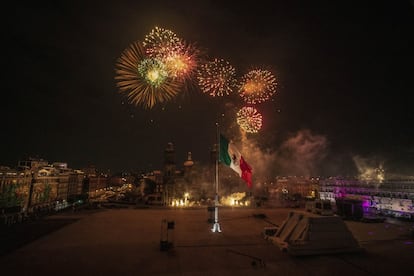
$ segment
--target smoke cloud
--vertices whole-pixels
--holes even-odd
[[[359,174],[358,177],[359,179],[369,181],[377,181],[382,182],[384,179],[384,165],[383,167],[384,162],[382,161],[378,161],[377,158],[364,158],[358,155],[357,155],[353,157],[353,160],[357,169]]]
[[[253,141],[247,139],[245,135],[242,136],[242,155],[246,156],[246,160],[253,168],[253,176],[256,176],[255,181],[266,181],[280,175],[310,176],[319,174],[319,166],[321,162],[327,155],[328,143],[327,138],[322,135],[315,134],[310,131],[305,129],[297,132],[288,137],[277,149],[262,149]]]
[[[319,166],[322,160],[326,157],[328,145],[326,136],[314,134],[309,130],[300,130],[295,134],[288,138],[280,147],[277,153],[277,164],[281,172],[285,175],[310,176],[319,174]]]

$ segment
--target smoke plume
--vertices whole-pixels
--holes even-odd
[[[359,174],[358,178],[362,180],[371,181],[375,181],[382,182],[384,179],[384,174],[383,161],[378,161],[376,157],[371,159],[367,158],[364,158],[358,155],[357,155],[353,157],[353,160],[357,169]]]
[[[319,168],[320,162],[327,156],[327,140],[325,136],[314,134],[309,130],[300,130],[282,143],[277,153],[277,164],[283,175],[311,176],[319,174]]]
[[[267,148],[263,149],[253,140],[247,139],[246,135],[242,135],[241,148],[242,155],[246,156],[246,160],[253,168],[253,174],[255,182],[259,182],[274,178],[276,176],[285,175],[308,176],[316,175],[320,172],[318,167],[327,154],[328,143],[325,136],[314,134],[308,130],[301,130],[290,136],[275,149]]]

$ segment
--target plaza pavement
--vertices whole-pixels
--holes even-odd
[[[0,275],[197,275],[330,275],[412,275],[414,271],[414,242],[412,234],[413,224],[366,223],[346,221],[347,226],[364,249],[361,253],[295,257],[283,252],[275,245],[264,239],[261,233],[264,227],[281,224],[292,209],[248,208],[220,208],[219,216],[222,233],[211,233],[211,225],[207,222],[209,215],[206,208],[194,209],[168,209],[160,208],[138,209],[104,209],[58,214],[47,218],[37,226],[31,226],[37,229],[46,224],[51,229],[48,234],[39,232],[32,241],[27,238],[25,242],[14,241],[9,239],[23,239],[33,234],[34,229],[25,231],[20,229],[19,236],[9,234],[8,246],[15,244],[0,256]],[[160,240],[166,240],[162,235],[162,222],[164,220],[174,222],[174,229],[168,230],[168,240],[172,245],[172,249],[165,251],[160,250]]]

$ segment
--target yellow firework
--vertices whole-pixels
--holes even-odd
[[[263,102],[267,100],[276,93],[276,88],[277,84],[275,76],[269,71],[260,69],[252,70],[243,76],[239,90],[240,95],[246,103],[251,104],[255,104]]]
[[[197,73],[198,84],[200,88],[203,92],[212,96],[222,96],[231,94],[237,85],[236,74],[235,68],[228,62],[221,59],[216,59],[212,61],[201,65]]]
[[[181,40],[173,31],[159,27],[155,27],[150,33],[146,35],[144,40],[143,45],[146,50],[146,53],[151,57],[155,57],[164,59],[165,58],[172,53],[182,52],[184,46]]]
[[[179,92],[182,85],[181,82],[169,78],[166,66],[161,60],[147,57],[140,42],[135,42],[123,51],[122,55],[118,58],[115,71],[116,73],[115,79],[120,92],[126,95],[130,103],[141,106],[145,108],[152,108],[158,103],[166,102],[176,96]]]
[[[249,133],[256,133],[261,129],[262,125],[262,116],[255,108],[251,107],[242,107],[237,113],[237,123],[239,124],[240,128]]]

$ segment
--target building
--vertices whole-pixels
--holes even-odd
[[[29,203],[29,196],[30,188],[32,180],[32,175],[30,170],[26,169],[11,169],[11,168],[2,166],[0,169],[0,211],[5,213],[12,212],[24,212],[27,210]]]
[[[414,208],[413,204],[414,198],[414,177],[410,177],[397,179],[387,179],[380,181],[371,181],[361,180],[353,178],[329,177],[320,181],[320,199],[327,199],[335,202],[339,199],[357,200],[366,210],[374,208],[379,212],[388,215],[407,218],[414,219]]]

